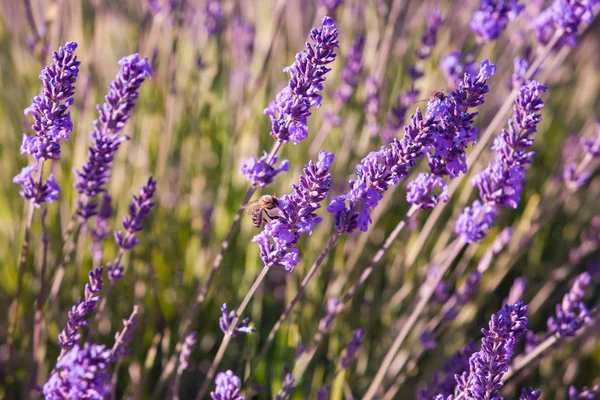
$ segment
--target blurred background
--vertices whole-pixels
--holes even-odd
[[[460,52],[466,61],[487,58],[498,66],[484,105],[479,107],[476,123],[482,133],[510,93],[514,56],[533,57],[542,50],[528,24],[546,4],[542,1],[528,2],[525,11],[494,41],[478,45],[468,26],[479,1],[424,1],[346,0],[334,10],[319,0],[222,0],[212,12],[206,1],[130,1],[0,0],[0,309],[7,310],[17,290],[19,255],[27,206],[12,179],[29,160],[19,153],[22,132],[30,133],[31,120],[22,113],[41,88],[39,71],[51,61],[51,53],[67,41],[76,41],[81,65],[71,117],[75,126],[70,141],[63,143],[61,160],[51,166],[61,190],[60,200],[48,206],[49,265],[56,265],[76,199],[73,170],[85,162],[96,111],[118,71],[117,60],[134,52],[149,58],[154,76],[141,87],[140,98],[124,131],[131,139],[118,150],[108,190],[116,207],[109,223],[118,230],[131,198],[151,175],[157,180],[156,206],[144,224],[140,244],[125,258],[126,274],[108,297],[107,307],[98,323],[94,341],[110,345],[135,304],[141,306],[130,354],[119,364],[117,397],[150,398],[155,392],[158,378],[176,343],[178,325],[204,280],[249,186],[238,170],[241,162],[271,149],[270,120],[262,111],[289,80],[283,68],[290,65],[324,15],[331,14],[340,32],[338,56],[324,85],[322,106],[309,117],[309,139],[297,145],[286,144],[278,155],[290,162],[289,172],[278,175],[272,185],[254,195],[289,193],[305,165],[321,148],[335,153],[331,195],[343,194],[359,160],[386,143],[386,137],[366,129],[376,123],[382,133],[399,95],[412,87],[411,66],[418,65],[424,75],[413,84],[425,101],[434,90],[452,90],[439,64],[452,51]],[[582,29],[575,48],[564,46],[551,51],[536,78],[549,87],[534,147],[536,153],[519,208],[505,211],[484,241],[465,250],[445,280],[453,292],[489,253],[489,246],[505,227],[513,227],[512,239],[494,255],[477,291],[455,319],[436,331],[436,347],[425,352],[418,334],[411,335],[385,381],[386,388],[398,384],[397,398],[416,398],[418,388],[431,382],[433,372],[471,339],[477,344],[490,316],[502,306],[516,278],[525,277],[528,283],[521,300],[530,305],[530,330],[541,333],[577,274],[589,270],[594,279],[585,301],[591,307],[599,300],[600,181],[595,171],[585,186],[566,197],[562,173],[565,162],[578,158],[578,138],[597,135],[600,104],[600,24],[597,20]],[[353,398],[364,393],[392,342],[427,273],[427,265],[454,237],[454,220],[475,195],[468,178],[485,167],[494,155],[489,141],[425,236],[420,233],[432,211],[420,212],[388,252],[360,294],[334,324],[291,398],[314,399],[320,386],[331,385],[331,399]],[[408,209],[404,182],[387,193],[368,232],[345,236],[324,263],[256,372],[257,398],[272,398],[280,390],[285,368],[293,366],[299,346],[309,344],[326,309],[327,298],[340,293],[345,281],[354,281]],[[248,217],[242,218],[207,298],[191,328],[199,333],[188,370],[183,373],[181,398],[194,398],[223,335],[218,326],[221,304],[237,307],[263,266],[253,236],[258,232]],[[311,236],[301,238],[301,264],[292,272],[272,269],[245,313],[258,332],[232,341],[219,370],[231,369],[242,377],[305,274],[333,231],[333,218],[322,208],[319,213],[324,219]],[[600,374],[600,344],[597,327],[550,350],[545,358],[509,380],[502,394],[515,399],[521,387],[532,386],[543,391],[546,399],[566,399],[569,385],[593,385]],[[0,398],[24,398],[31,350],[32,307],[40,287],[41,212],[35,212],[16,335],[17,365],[9,368],[7,345],[0,346]],[[44,313],[39,384],[44,384],[60,351],[56,338],[72,305],[82,294],[92,260],[89,235],[81,234],[57,300]],[[356,34],[365,34],[364,61],[355,93],[341,109],[332,94],[342,83],[341,73]],[[430,56],[422,61],[415,57],[429,14],[437,6],[444,18]],[[364,343],[352,367],[336,375],[336,363],[354,330],[365,327]],[[111,260],[119,250],[112,240],[104,241],[105,260]],[[380,81],[374,96],[365,81],[373,75]],[[365,113],[365,105],[376,97],[375,113]],[[409,106],[405,122],[417,107],[425,108],[423,101]],[[413,174],[428,169],[425,161],[413,168]],[[5,322],[0,328],[0,343],[6,343]],[[433,319],[435,306],[425,314]],[[402,128],[391,133],[401,138]]]

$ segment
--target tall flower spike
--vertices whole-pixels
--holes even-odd
[[[104,270],[103,266],[88,272],[89,282],[85,286],[84,299],[79,298],[68,314],[68,319],[65,327],[58,337],[58,340],[63,352],[70,349],[77,344],[81,337],[80,330],[89,324],[88,317],[94,313],[101,299],[100,292],[103,286],[103,282],[102,275]]]
[[[152,209],[154,205],[152,201],[156,188],[156,182],[151,176],[148,180],[146,185],[142,187],[138,196],[133,195],[129,208],[129,212],[123,221],[124,232],[122,231],[115,232],[115,239],[118,246],[123,249],[127,250],[133,248],[139,241],[135,234],[143,229],[142,223]]]
[[[544,104],[540,97],[541,93],[547,89],[537,81],[532,80],[520,87],[514,106],[514,121],[509,119],[509,130],[503,130],[496,139],[492,148],[496,153],[495,159],[486,169],[475,175],[471,181],[473,185],[478,187],[480,196],[483,201],[475,200],[471,207],[467,207],[457,220],[455,228],[455,233],[462,235],[467,242],[476,242],[482,239],[496,219],[501,208],[517,208],[525,182],[527,166],[531,161],[535,153],[530,149],[534,141],[533,135],[537,129],[537,125],[541,120],[541,115],[536,113],[543,108]]]
[[[78,202],[77,214],[81,219],[86,220],[96,214],[96,204],[93,199],[100,193],[106,191],[105,186],[110,179],[113,159],[118,147],[129,138],[121,134],[124,127],[138,98],[140,86],[146,78],[151,77],[151,71],[147,58],[141,60],[136,53],[123,58],[119,62],[120,70],[115,80],[109,86],[109,91],[102,106],[97,106],[99,117],[92,123],[93,131],[90,135],[94,144],[88,150],[88,159],[81,169],[76,171],[76,181],[74,186],[81,196]]]
[[[422,36],[421,42],[421,46],[416,52],[417,57],[422,60],[427,58],[430,56],[434,46],[435,46],[437,39],[437,33],[443,21],[439,8],[436,7],[428,14],[425,30]]]
[[[482,0],[479,9],[474,12],[470,25],[472,31],[477,37],[479,41],[486,42],[497,39],[504,30],[509,20],[515,20],[525,7],[522,5],[518,4],[518,0]]]
[[[73,97],[75,89],[74,85],[79,72],[80,63],[73,54],[78,45],[74,42],[68,42],[52,55],[53,64],[44,68],[39,77],[43,84],[43,89],[41,93],[33,98],[32,103],[25,111],[25,115],[31,115],[34,121],[32,128],[34,135],[30,137],[24,133],[21,148],[21,154],[31,154],[36,160],[58,159],[60,152],[60,141],[68,139],[73,127],[68,109],[74,102]]]
[[[179,375],[183,373],[184,370],[188,368],[189,362],[189,358],[192,352],[192,349],[196,342],[197,338],[197,332],[192,332],[186,336],[179,358],[179,362],[177,372]]]
[[[495,66],[487,60],[482,60],[479,74],[474,78],[465,73],[459,89],[443,100],[436,98],[429,101],[425,117],[418,108],[411,118],[411,124],[405,127],[405,135],[401,140],[395,139],[388,145],[368,154],[356,167],[356,179],[349,182],[350,191],[334,198],[326,210],[335,215],[335,225],[338,232],[352,233],[356,228],[366,232],[371,221],[370,212],[378,205],[385,191],[407,177],[409,168],[413,167],[418,159],[428,153],[430,160],[430,166],[437,175],[447,174],[453,176],[466,169],[464,158],[466,145],[475,139],[477,131],[471,126],[476,113],[466,113],[467,108],[478,106],[483,103],[484,95],[488,90],[486,82],[495,72]]]
[[[480,351],[473,354],[470,359],[470,371],[461,375],[456,375],[457,387],[456,386],[457,395],[462,395],[467,399],[482,400],[499,399],[499,389],[503,386],[502,377],[508,369],[509,363],[514,351],[514,347],[519,338],[526,331],[527,317],[527,307],[520,302],[511,306],[507,305],[491,318],[488,330],[482,329],[483,337]]]
[[[215,380],[216,386],[214,391],[210,393],[212,400],[244,400],[245,398],[241,394],[241,382],[240,378],[235,375],[231,370],[225,372],[221,372],[217,374]]]
[[[365,333],[365,329],[358,329],[352,333],[352,340],[348,344],[345,350],[343,355],[340,360],[340,364],[343,369],[349,368],[356,354],[363,343],[363,337]]]
[[[561,31],[561,36],[559,40],[559,44],[574,47],[577,43],[576,39],[579,28],[582,23],[591,23],[594,16],[594,6],[599,2],[596,0],[554,0],[552,4],[540,13],[531,24],[532,28],[535,29],[537,40],[542,44],[548,44],[557,31]]]
[[[339,87],[334,90],[331,96],[342,105],[347,103],[352,95],[359,82],[360,75],[363,68],[363,55],[365,42],[365,38],[364,34],[358,33],[355,37],[349,52],[346,58],[344,66],[341,73],[341,77],[342,81]]]
[[[583,300],[587,288],[591,283],[591,276],[587,271],[581,275],[577,276],[569,292],[564,297],[561,303],[556,306],[556,315],[548,319],[547,323],[549,333],[557,333],[561,336],[574,336],[579,329],[590,321],[589,311]]]
[[[313,229],[323,219],[315,213],[321,207],[319,203],[325,199],[331,185],[331,175],[329,169],[334,159],[334,154],[322,150],[319,154],[319,160],[316,164],[311,160],[303,169],[304,174],[300,178],[299,185],[292,185],[295,191],[278,199],[279,203],[279,216],[267,223],[262,232],[254,237],[253,241],[258,244],[261,257],[265,265],[270,267],[277,266],[283,267],[288,271],[292,271],[299,261],[299,253],[296,247],[299,241],[301,233],[311,234]]]
[[[235,310],[228,312],[228,309],[226,303],[224,303],[221,308],[222,315],[219,319],[219,325],[223,333],[227,334],[230,328],[232,323],[236,316]],[[250,334],[255,332],[255,328],[248,326],[250,322],[250,318],[246,318],[238,322],[237,326],[231,331],[230,336],[236,336],[242,334]]]
[[[296,55],[296,61],[289,67],[285,68],[283,72],[289,72],[291,76],[289,83],[276,97],[265,110],[264,114],[269,115],[272,123],[271,134],[277,141],[284,143],[291,141],[296,144],[305,139],[308,135],[307,117],[311,115],[310,110],[313,106],[320,107],[322,97],[318,94],[323,88],[326,73],[330,71],[326,66],[335,60],[336,56],[335,51],[339,44],[338,37],[338,30],[330,17],[324,17],[321,28],[313,28],[310,35],[312,44],[307,42],[304,50]]]
[[[79,399],[102,400],[107,393],[105,384],[110,380],[110,375],[106,372],[113,361],[111,350],[102,345],[92,345],[85,343],[83,347],[75,346],[58,361],[55,368],[50,377],[43,387],[42,391],[46,400]]]

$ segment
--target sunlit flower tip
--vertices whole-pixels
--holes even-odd
[[[322,96],[318,94],[323,88],[326,73],[330,71],[326,66],[335,60],[336,56],[335,50],[339,45],[337,29],[331,18],[325,16],[321,27],[312,29],[310,35],[311,43],[307,42],[304,50],[296,55],[294,63],[285,69],[291,76],[288,84],[267,107],[263,112],[271,118],[271,135],[278,141],[284,143],[291,141],[296,144],[305,139],[308,135],[307,117],[311,115],[310,109],[321,105]]]
[[[542,393],[541,391],[537,391],[532,388],[523,388],[520,395],[519,400],[538,400],[540,397]]]
[[[236,327],[230,332],[231,326],[236,316],[236,311],[234,310],[228,312],[228,309],[226,303],[224,303],[221,308],[222,315],[219,319],[219,326],[223,333],[228,334],[232,336],[236,336],[242,334],[253,334],[256,330],[253,326],[249,326],[250,322],[250,318],[246,318],[239,321]]]
[[[420,173],[415,180],[411,181],[407,186],[407,202],[425,209],[433,208],[440,200],[444,202],[448,202],[448,190],[446,182],[439,177],[428,173]],[[438,194],[432,194],[433,188],[438,188],[442,191]]]
[[[91,345],[86,342],[81,349],[77,344],[58,361],[54,370],[41,390],[46,400],[81,399],[102,400],[111,393],[111,387],[106,385],[111,377],[107,372],[113,360],[112,352],[103,345]]]
[[[261,188],[273,182],[275,176],[282,172],[287,172],[289,169],[289,160],[282,160],[279,165],[279,167],[275,167],[279,157],[274,156],[270,164],[266,164],[269,156],[266,151],[261,158],[257,160],[254,156],[246,161],[241,163],[239,170],[245,177],[248,182],[251,182],[253,187]]]
[[[244,396],[241,395],[241,379],[234,374],[230,369],[225,372],[221,372],[216,375],[215,382],[216,386],[214,391],[210,393],[212,400],[244,400]]]

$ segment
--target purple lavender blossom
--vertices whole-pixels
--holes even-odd
[[[380,128],[379,124],[377,123],[377,119],[380,109],[379,91],[380,87],[380,83],[376,77],[371,75],[365,81],[366,98],[364,107],[365,121],[365,128],[369,136],[376,136]]]
[[[318,4],[326,9],[328,14],[335,15],[336,12],[338,7],[343,3],[343,0],[318,0]]]
[[[60,141],[68,139],[73,127],[70,114],[67,110],[74,102],[73,97],[75,89],[74,85],[78,76],[80,63],[73,54],[78,45],[74,42],[68,42],[52,55],[53,64],[44,68],[41,72],[39,78],[42,82],[44,87],[41,93],[33,98],[31,105],[24,110],[25,115],[31,115],[34,121],[31,127],[35,134],[31,137],[23,133],[23,141],[21,147],[21,154],[28,154],[39,160],[58,159],[60,154]]]
[[[47,178],[46,182],[43,182],[41,178],[34,178],[33,174],[38,168],[39,162],[34,162],[34,163],[23,168],[20,173],[13,178],[13,183],[18,184],[21,186],[20,194],[25,200],[32,201],[35,207],[39,208],[42,203],[51,203],[59,199],[60,189],[57,184],[52,173]]]
[[[344,64],[341,74],[342,81],[339,87],[334,90],[331,96],[342,105],[346,104],[348,102],[359,82],[359,78],[363,68],[363,55],[365,40],[364,34],[358,33],[355,37]]]
[[[348,344],[343,355],[340,360],[340,364],[342,369],[346,369],[350,367],[355,356],[359,349],[363,343],[362,339],[366,331],[363,328],[356,330],[352,333],[352,339]]]
[[[223,28],[223,10],[221,5],[221,1],[217,0],[208,0],[205,5],[202,11],[204,28],[209,36],[215,36],[219,35]]]
[[[177,372],[180,376],[186,368],[187,370],[189,363],[189,359],[192,352],[192,349],[196,342],[197,338],[197,332],[192,332],[187,335],[184,341],[181,352],[179,358],[179,362]]]
[[[554,0],[552,4],[540,13],[531,24],[532,28],[535,29],[537,40],[543,45],[548,44],[557,31],[561,33],[558,44],[575,47],[577,34],[582,23],[588,24],[592,22],[594,15],[594,6],[599,3],[597,0]]]
[[[454,392],[454,388],[456,384],[455,375],[461,374],[469,369],[469,357],[478,350],[474,343],[470,340],[463,348],[458,351],[443,364],[443,379],[440,372],[434,372],[432,382],[431,384],[424,388],[420,389],[417,396],[417,400],[431,400],[437,393],[444,400]]]
[[[597,385],[589,389],[586,385],[579,390],[574,386],[570,386],[568,392],[569,396],[569,400],[593,400],[596,398],[596,394],[600,389],[600,385]]]
[[[330,391],[331,389],[329,385],[325,386],[320,387],[317,393],[317,400],[328,400],[329,398]]]
[[[330,325],[333,320],[337,314],[336,313],[337,308],[340,304],[340,300],[336,297],[330,297],[327,301],[326,310],[326,314],[319,322],[319,331],[325,331]]]
[[[582,301],[585,295],[585,291],[591,282],[591,277],[589,273],[585,272],[576,277],[572,287],[568,293],[564,297],[561,304],[556,305],[556,315],[548,319],[547,323],[549,333],[557,333],[560,337],[569,336],[574,336],[577,331],[584,325],[590,322],[590,318],[589,311],[584,302]]]
[[[244,400],[245,398],[241,394],[241,382],[240,378],[235,375],[231,370],[225,372],[221,372],[216,375],[215,381],[216,387],[214,391],[210,393],[212,400]]]
[[[321,222],[322,218],[317,215],[316,211],[321,207],[319,203],[325,199],[331,185],[331,175],[329,169],[334,159],[334,154],[322,150],[319,154],[319,161],[315,164],[311,159],[304,169],[304,175],[300,177],[300,185],[293,185],[294,190],[291,194],[285,195],[279,199],[279,216],[265,225],[264,230],[253,238],[260,248],[260,254],[265,265],[270,267],[277,266],[283,267],[288,271],[292,271],[299,261],[299,252],[295,246],[299,241],[301,233],[311,234],[314,227]]]
[[[267,164],[268,157],[269,155],[265,152],[263,156],[258,160],[253,156],[249,159],[240,165],[240,171],[245,177],[248,182],[251,182],[253,187],[257,188],[261,188],[273,182],[275,176],[280,173],[289,170],[289,160],[282,160],[278,168],[274,167],[279,157],[274,156],[270,164]]]
[[[430,56],[434,46],[435,46],[437,39],[437,33],[443,21],[439,8],[435,7],[428,15],[425,30],[422,36],[421,43],[421,47],[415,51],[418,58],[422,60],[427,58]]]
[[[296,55],[296,61],[289,67],[285,68],[283,72],[289,72],[291,76],[289,83],[276,97],[263,112],[271,118],[272,128],[271,135],[279,142],[286,143],[290,140],[296,144],[305,139],[308,135],[307,117],[311,115],[310,107],[320,107],[322,97],[317,93],[322,90],[325,79],[325,74],[331,70],[325,66],[334,61],[336,56],[334,50],[339,45],[337,28],[330,17],[324,17],[321,28],[313,28],[310,35],[313,45],[307,42],[306,49]]]
[[[229,330],[231,329],[231,325],[236,316],[236,311],[234,310],[228,312],[228,309],[226,303],[224,303],[221,308],[222,315],[219,319],[219,326],[223,333],[228,334]],[[232,336],[236,336],[242,334],[251,334],[257,330],[254,327],[248,326],[250,322],[250,318],[248,317],[238,322],[237,326],[229,333]]]
[[[275,400],[289,400],[292,393],[295,387],[295,378],[291,373],[284,371],[284,378],[281,390],[276,394]]]
[[[233,69],[232,69],[230,81],[231,95],[234,98],[238,97],[237,92],[248,82],[251,77],[250,68],[254,51],[255,31],[255,26],[250,22],[235,18],[228,28],[228,32]]]
[[[96,213],[96,205],[93,199],[100,193],[106,191],[105,186],[110,180],[113,158],[121,143],[128,140],[128,136],[120,135],[123,129],[137,100],[140,87],[146,78],[151,77],[151,71],[147,58],[140,60],[136,53],[119,60],[120,70],[115,80],[110,84],[108,93],[102,106],[96,106],[100,117],[92,123],[94,131],[90,135],[95,145],[89,148],[88,159],[81,169],[76,171],[76,182],[74,186],[80,194],[77,213],[80,218],[85,221]]]
[[[420,339],[420,341],[423,347],[423,351],[428,351],[433,349],[437,347],[436,334],[435,336],[434,332],[429,331],[425,331],[421,334]]]
[[[518,4],[518,0],[482,0],[479,9],[474,12],[470,25],[472,31],[477,37],[479,41],[486,42],[497,39],[504,30],[509,20],[515,20],[524,8],[524,6]]]
[[[48,380],[43,387],[43,392],[45,399],[50,400],[75,399],[84,399],[103,400],[106,393],[105,385],[111,376],[106,372],[113,361],[112,351],[103,345],[92,345],[85,343],[82,349],[77,344],[58,361],[54,370]]]
[[[526,388],[522,389],[521,394],[519,398],[519,400],[538,400],[540,397],[542,393],[541,391],[536,391],[532,389],[534,388]]]
[[[417,177],[407,185],[407,202],[411,204],[416,205],[423,209],[430,209],[435,207],[439,200],[446,202],[448,201],[448,191],[446,182],[439,177],[428,173],[420,173]],[[441,193],[437,194],[433,194],[431,193],[436,187],[441,189]]]
[[[152,201],[156,188],[156,182],[151,176],[148,180],[146,185],[142,187],[138,196],[133,195],[129,208],[129,214],[124,218],[123,223],[124,231],[119,231],[114,234],[116,243],[121,249],[128,250],[134,247],[139,241],[135,234],[143,230],[142,223],[152,209],[154,205]]]
[[[514,347],[519,338],[526,331],[527,317],[527,307],[520,302],[511,306],[507,305],[491,318],[489,325],[489,330],[482,329],[483,336],[481,349],[469,358],[470,371],[456,376],[457,385],[456,390],[457,395],[462,395],[466,398],[478,400],[499,398],[499,389],[503,386],[502,377],[508,369],[509,362],[513,354]]]
[[[512,82],[512,88],[520,88],[526,81],[526,74],[529,67],[529,63],[526,59],[519,57],[515,57],[513,61],[514,70],[511,78]]]
[[[457,88],[465,73],[467,73],[472,76],[478,75],[477,74],[476,66],[474,62],[466,62],[464,65],[461,61],[461,53],[457,52],[452,52],[442,59],[440,65],[440,69],[444,72],[449,88]]]
[[[536,131],[536,126],[541,120],[541,115],[535,113],[543,108],[544,104],[540,97],[541,93],[547,89],[537,81],[531,80],[522,86],[515,101],[514,112],[515,121],[509,120],[509,130],[503,129],[500,135],[495,139],[492,149],[497,153],[494,161],[484,170],[474,176],[471,182],[478,187],[483,204],[477,200],[460,215],[455,226],[455,232],[462,235],[467,242],[477,242],[485,236],[502,208],[517,208],[524,185],[527,170],[526,166],[530,163],[535,153],[529,150],[534,141],[533,135]]]
[[[103,286],[103,282],[102,275],[105,267],[101,267],[91,270],[88,275],[90,281],[85,286],[84,299],[79,298],[68,314],[68,319],[65,327],[62,332],[58,335],[58,340],[63,352],[71,348],[77,344],[81,337],[80,330],[88,325],[89,321],[87,318],[95,312],[97,306],[101,299],[100,292]]]

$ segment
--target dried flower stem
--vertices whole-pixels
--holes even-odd
[[[261,271],[243,300],[236,312],[236,316],[230,325],[228,330],[224,335],[223,339],[211,366],[205,378],[201,388],[195,400],[199,400],[203,399],[212,381],[218,367],[224,355],[230,341],[233,336],[232,334],[251,299],[254,295],[264,279],[270,268],[270,267],[265,266]]]
[[[518,93],[518,88],[514,88],[511,92],[505,99],[500,109],[496,114],[486,129],[471,153],[467,156],[467,165],[472,165],[486,148],[489,141],[505,121],[508,114],[511,110],[515,99]],[[431,235],[432,230],[441,216],[447,203],[435,208],[427,219],[417,238],[414,245],[408,250],[406,262],[408,266],[413,264],[423,248],[427,238]],[[558,29],[552,39],[536,57],[525,75],[525,79],[530,79],[549,55],[552,49],[560,39],[562,35],[562,31]],[[452,181],[448,188],[448,196],[451,198],[456,191],[466,175],[461,175]]]
[[[398,335],[386,355],[368,389],[366,394],[363,396],[363,400],[371,400],[374,396],[381,385],[386,373],[393,361],[398,351],[428,303],[440,281],[442,280],[445,273],[452,264],[457,256],[462,250],[464,246],[464,241],[460,238],[450,245],[452,249],[449,256],[446,260],[445,264],[440,268],[439,273],[431,285],[425,288],[417,304],[404,324]]]

